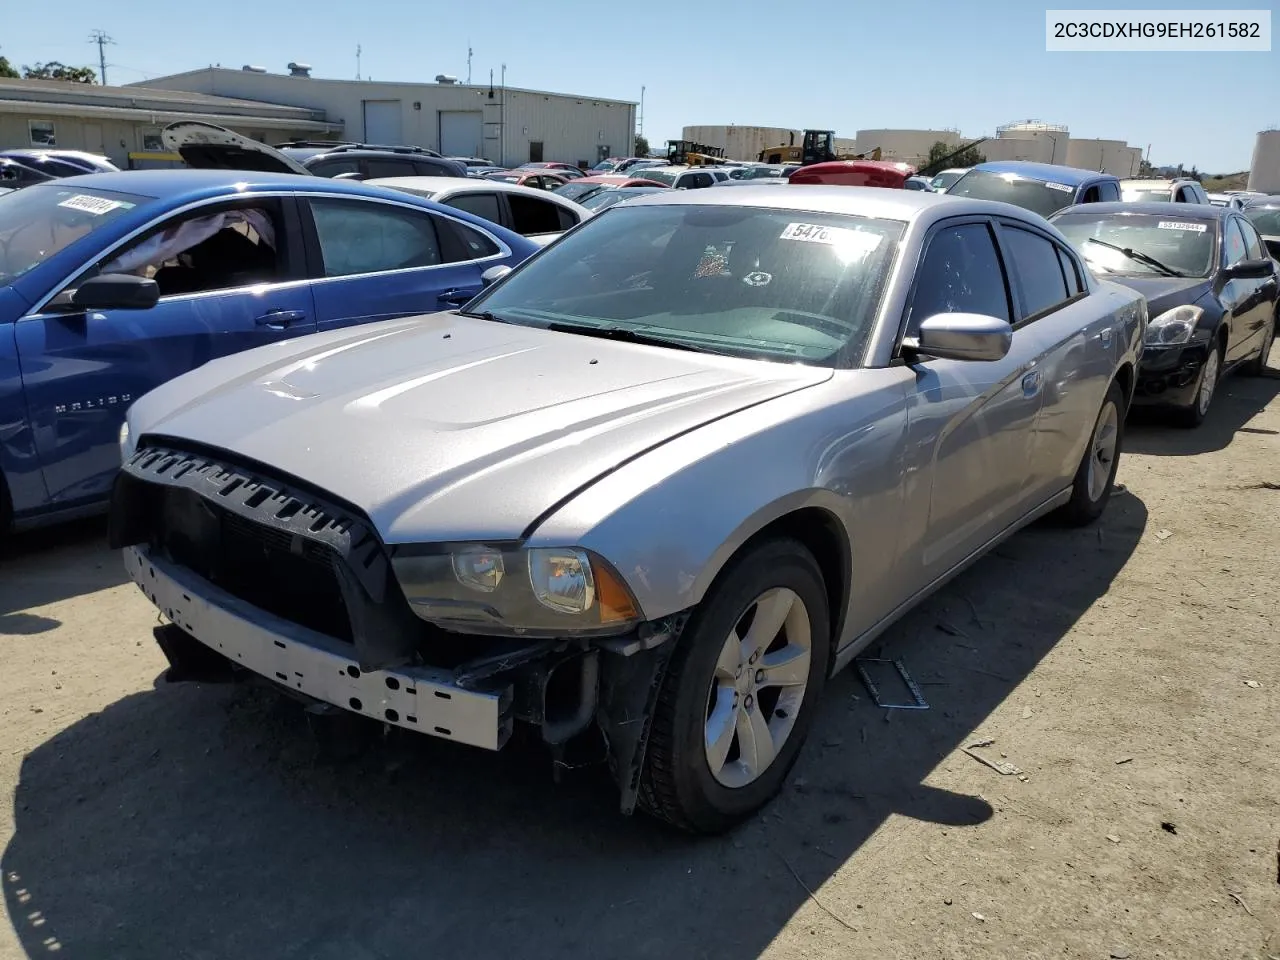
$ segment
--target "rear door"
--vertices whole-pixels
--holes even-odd
[[[1245,357],[1257,347],[1253,339],[1261,329],[1264,300],[1262,290],[1265,280],[1252,278],[1236,277],[1228,280],[1219,280],[1219,298],[1225,309],[1224,322],[1228,324],[1228,345],[1224,362],[1232,363]],[[1250,258],[1249,246],[1241,225],[1244,218],[1232,215],[1223,225],[1222,266],[1229,267]]]
[[[943,576],[1025,513],[1035,428],[1044,382],[1039,366],[1040,342],[1026,330],[1018,330],[1007,357],[993,363],[926,358],[914,365],[917,378],[910,406],[908,448],[927,453],[928,461],[920,466],[930,476],[929,510],[920,530],[914,531],[921,583]],[[944,222],[932,229],[916,274],[904,334],[913,337],[920,323],[932,315],[959,312],[984,314],[1013,322],[1014,304],[992,225],[986,218],[963,218]]]
[[[996,223],[1002,252],[1010,271],[1015,310],[1015,343],[1030,357],[1042,400],[1033,432],[1026,492],[1028,508],[1033,508],[1062,490],[1073,478],[1110,381],[1116,347],[1110,316],[1087,292],[1082,268],[1073,254],[1050,236],[1027,224],[1001,220]]]
[[[48,492],[54,505],[67,506],[106,495],[119,463],[118,436],[126,407],[135,399],[164,382],[217,357],[314,331],[316,323],[295,198],[259,197],[209,204],[164,218],[107,253],[66,285],[69,291],[86,277],[100,273],[132,273],[153,277],[161,289],[161,299],[152,309],[92,311],[48,308],[20,319],[15,330],[27,399]]]
[[[454,309],[481,291],[481,273],[510,253],[495,237],[455,219],[391,201],[329,197],[308,197],[303,203],[311,215],[303,220],[308,240],[308,267],[312,276],[317,318],[321,330],[405,316]]]

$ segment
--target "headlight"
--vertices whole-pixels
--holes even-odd
[[[122,464],[131,459],[136,450],[136,442],[131,435],[130,426],[127,418],[121,425],[118,438]]]
[[[391,563],[410,608],[422,619],[461,632],[493,632],[524,635],[615,634],[641,620],[638,605],[619,575],[601,558],[581,548],[526,548],[518,544],[467,544],[399,548]]]
[[[1149,321],[1145,336],[1145,344],[1153,346],[1169,346],[1185,344],[1189,341],[1203,313],[1203,309],[1190,305],[1182,305],[1167,311]]]

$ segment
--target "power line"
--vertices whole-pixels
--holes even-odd
[[[98,29],[91,32],[88,42],[97,44],[99,53],[100,69],[100,78],[103,86],[107,86],[105,51],[105,45],[110,44],[114,45],[115,41],[102,30]]]

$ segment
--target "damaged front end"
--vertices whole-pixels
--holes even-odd
[[[294,480],[279,478],[257,465],[233,462],[222,452],[176,443],[141,448],[124,465],[112,495],[110,545],[124,551],[128,573],[174,625],[157,634],[175,680],[187,678],[193,662],[221,658],[235,670],[264,677],[292,694],[403,728],[494,750],[506,745],[516,720],[535,726],[554,751],[595,726],[603,736],[625,813],[633,811],[650,720],[671,651],[685,623],[684,614],[648,623],[629,618],[625,588],[600,565],[588,585],[600,614],[588,629],[556,633],[554,615],[531,619],[531,628],[510,628],[492,599],[479,603],[429,590],[403,578],[404,565],[422,567],[422,551],[389,551],[361,511]],[[531,588],[551,615],[581,586],[556,567],[541,587],[535,577],[510,578],[507,604],[526,602]],[[469,563],[464,576],[494,579],[490,565]]]

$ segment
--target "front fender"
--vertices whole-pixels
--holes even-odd
[[[860,624],[869,625],[879,604],[867,599],[892,593],[903,498],[901,472],[904,455],[907,389],[912,377],[907,368],[841,371],[827,383],[774,400],[699,428],[606,475],[550,516],[532,533],[529,546],[578,544],[608,559],[633,591],[647,620],[686,610],[700,602],[719,573],[746,541],[772,522],[803,509],[820,509],[832,518],[850,546],[850,565],[851,585],[843,639]]]

